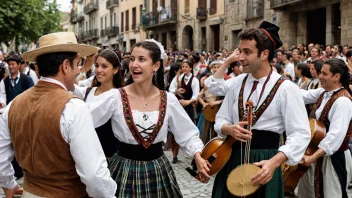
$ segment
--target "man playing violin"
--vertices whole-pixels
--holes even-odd
[[[257,28],[253,28],[243,31],[240,35],[240,40],[238,58],[242,65],[244,74],[235,78],[233,86],[229,90],[216,117],[215,129],[220,136],[225,136],[232,137],[236,140],[232,147],[232,153],[230,158],[226,164],[217,175],[214,184],[212,197],[219,198],[230,197],[234,197],[228,190],[226,186],[226,180],[230,172],[238,166],[245,163],[253,163],[261,168],[251,179],[252,184],[261,186],[254,194],[245,197],[276,198],[284,198],[283,182],[281,164],[286,163],[290,165],[294,165],[300,162],[307,147],[310,139],[310,132],[308,119],[303,100],[300,95],[299,88],[290,81],[282,79],[280,74],[274,72],[269,63],[274,57],[274,50],[278,48],[282,45],[278,35],[279,27],[265,21]],[[247,123],[246,118],[245,103],[251,100],[254,104],[253,113],[252,130],[248,131],[246,128]],[[251,139],[248,162],[242,159],[245,154],[245,142]],[[280,138],[284,131],[286,131],[287,139],[286,144],[279,147],[280,142]]]
[[[298,187],[299,193],[299,197],[315,198],[324,197],[334,197],[345,198],[352,197],[352,193],[348,186],[351,180],[352,174],[352,159],[351,154],[348,148],[348,144],[352,131],[352,125],[351,121],[352,115],[351,91],[349,87],[349,75],[348,68],[342,59],[329,59],[324,62],[319,78],[322,87],[314,90],[301,91],[305,104],[315,103],[312,111],[311,118],[316,119],[325,125],[326,131],[326,136],[319,144],[319,148],[312,156],[303,156],[302,164],[310,167],[309,169],[301,179]]]

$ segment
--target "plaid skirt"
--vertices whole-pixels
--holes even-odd
[[[116,153],[111,159],[109,163],[109,169],[111,173],[112,178],[116,181],[117,185],[116,197],[127,198],[174,198],[183,197],[179,187],[173,170],[166,156],[164,155],[157,159],[150,161],[140,161],[128,159],[121,157]]]

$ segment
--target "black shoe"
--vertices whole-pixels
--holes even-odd
[[[176,157],[174,157],[172,161],[173,165],[174,164],[178,162],[178,158]]]

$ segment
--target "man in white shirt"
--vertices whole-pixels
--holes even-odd
[[[66,91],[73,91],[75,79],[79,73],[78,66],[80,56],[87,56],[95,53],[96,48],[78,44],[75,35],[71,32],[61,32],[42,36],[39,40],[39,48],[26,53],[23,56],[26,61],[37,61],[41,78],[36,86],[20,95],[9,104],[0,118],[0,174],[0,185],[4,190],[6,197],[13,197],[18,186],[13,176],[13,170],[10,162],[15,155],[20,165],[24,170],[24,197],[88,197],[88,193],[91,197],[114,197],[116,189],[116,183],[112,180],[103,151],[93,125],[93,121],[87,105],[81,100]]]
[[[244,31],[239,35],[240,41],[238,58],[242,66],[244,74],[235,78],[233,85],[228,92],[219,111],[216,116],[215,129],[219,136],[224,136],[231,137],[236,140],[232,146],[232,152],[229,160],[217,174],[214,184],[212,197],[218,198],[229,197],[233,197],[226,186],[226,181],[231,171],[238,166],[248,163],[251,163],[262,168],[254,174],[246,174],[238,177],[240,183],[249,179],[252,185],[261,185],[257,192],[251,195],[252,197],[271,198],[284,198],[284,192],[281,165],[285,162],[290,165],[294,165],[300,162],[307,147],[310,139],[310,133],[308,119],[303,100],[299,93],[299,88],[293,83],[287,80],[283,80],[281,75],[273,71],[269,63],[274,58],[274,50],[278,48],[282,45],[278,35],[279,27],[265,21],[257,28],[252,28]],[[246,104],[247,100],[253,102],[253,109],[252,130],[250,131],[245,128],[249,121],[243,121],[248,119]],[[284,145],[280,146],[280,138],[284,131],[286,131],[287,139]],[[248,141],[250,142],[250,156],[243,157]],[[246,177],[245,180],[240,178]]]
[[[35,72],[36,71],[34,71],[29,67],[28,62],[24,62],[21,66],[20,69],[20,73],[21,71],[24,75],[25,74],[31,78],[35,86],[36,83],[37,85],[38,79],[38,78]]]
[[[289,59],[290,59],[291,55],[292,54],[286,53],[285,52],[282,56],[282,62],[284,65],[284,72],[290,75],[292,79],[293,82],[295,78],[295,76],[294,65],[291,63]]]
[[[348,189],[348,185],[351,181],[352,171],[352,159],[348,144],[352,133],[352,122],[351,124],[352,114],[351,91],[349,87],[349,76],[348,69],[343,60],[333,58],[325,61],[320,73],[319,78],[321,82],[321,88],[310,90],[301,90],[304,101],[307,104],[315,103],[316,108],[311,111],[313,111],[312,118],[319,120],[326,127],[326,135],[318,145],[319,149],[310,156],[303,156],[302,164],[310,168],[301,179],[298,187],[299,193],[299,197],[336,197],[347,198],[352,196],[352,190]]]

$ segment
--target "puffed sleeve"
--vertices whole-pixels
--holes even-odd
[[[222,79],[217,79],[212,76],[209,76],[205,81],[205,86],[209,87],[208,88],[208,92],[213,95],[220,96],[225,96],[229,90],[233,85],[235,82],[236,78],[231,78],[225,81],[222,77]]]
[[[294,165],[299,163],[303,157],[305,151],[310,141],[311,136],[309,122],[307,113],[304,104],[303,100],[300,94],[300,89],[296,85],[291,82],[286,81],[282,84],[278,91],[279,97],[280,109],[282,113],[285,125],[287,137],[285,144],[279,148],[279,151],[284,153],[288,159],[287,164],[290,165]]]
[[[230,89],[230,90],[226,95],[220,108],[217,114],[216,113],[216,118],[214,128],[216,132],[217,132],[219,136],[226,136],[222,133],[221,129],[224,124],[232,125],[236,122],[234,122],[233,113],[233,107],[235,100],[235,98],[234,89]]]
[[[186,112],[180,104],[177,99],[173,94],[167,93],[168,101],[168,122],[170,130],[173,134],[177,143],[182,147],[185,147],[188,154],[193,156],[196,152],[202,152],[204,145],[199,136],[199,131],[195,124],[191,120]]]
[[[86,92],[88,87],[81,87],[75,84],[74,83],[75,90],[71,93],[77,96],[82,99],[86,98],[85,97]]]
[[[328,155],[333,155],[340,147],[342,143],[345,138],[352,116],[352,103],[350,99],[346,97],[340,97],[335,101],[330,110],[328,116],[328,118],[330,122],[329,131],[326,135],[326,136],[320,143],[318,147],[324,150],[327,156]]]
[[[121,96],[118,89],[113,88],[97,96],[91,98],[86,102],[88,105],[93,118],[94,127],[96,128],[104,124],[111,118],[118,113],[120,109],[118,104],[121,102]]]

